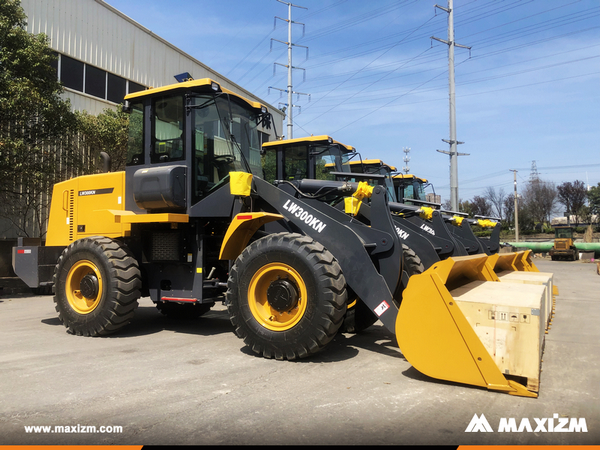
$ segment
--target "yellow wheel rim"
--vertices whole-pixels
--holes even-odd
[[[103,288],[102,278],[99,270],[95,264],[88,260],[80,260],[71,267],[67,276],[65,288],[67,300],[72,308],[79,314],[90,314],[98,305],[102,296]],[[90,298],[84,296],[81,292],[81,281],[88,275],[95,276],[98,281],[97,292]]]
[[[248,301],[251,312],[254,317],[261,325],[270,330],[275,331],[283,331],[288,330],[295,326],[302,318],[306,310],[308,297],[305,283],[299,273],[290,266],[284,263],[277,262],[265,265],[258,270],[251,279],[248,291]],[[287,311],[283,312],[278,311],[271,306],[267,298],[267,291],[273,282],[278,280],[285,280],[293,284],[297,291],[298,295],[298,299],[295,305]]]

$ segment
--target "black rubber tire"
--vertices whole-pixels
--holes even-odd
[[[339,265],[330,252],[310,237],[292,233],[278,233],[256,240],[245,249],[236,260],[229,274],[228,287],[226,294],[229,315],[237,336],[241,338],[252,351],[267,358],[292,360],[309,356],[321,350],[333,339],[342,323],[347,301],[346,282]],[[277,330],[269,329],[251,309],[251,302],[258,305],[257,294],[250,299],[250,289],[257,277],[273,264],[281,264],[292,268],[300,278],[306,290],[306,300],[296,317],[297,323]],[[266,301],[268,311],[272,305]]]
[[[361,301],[354,295],[349,298],[349,305],[345,314],[343,323],[340,329],[340,332],[347,333],[358,333],[366,329],[376,323],[378,319],[377,317],[364,302]],[[352,305],[355,300],[357,302]]]
[[[49,295],[53,295],[53,287],[51,286],[40,286],[36,288],[31,289],[35,296],[36,295],[43,296]]]
[[[358,300],[355,304],[347,309],[342,327],[339,331],[346,333],[358,333],[363,331],[377,322],[378,318],[362,301]],[[420,259],[413,250],[402,243],[403,251],[403,271],[406,271],[409,277],[413,275],[423,273],[424,267]],[[350,305],[357,296],[349,297]]]
[[[214,304],[215,303],[205,303],[201,304],[197,303],[184,304],[180,304],[172,302],[160,302],[156,304],[157,309],[164,315],[170,318],[179,320],[184,319],[196,319],[209,311]]]
[[[407,272],[409,277],[423,273],[425,269],[418,255],[412,249],[407,246],[403,244],[403,259],[404,257],[403,271]]]
[[[55,268],[54,279],[55,294],[54,299],[56,312],[69,333],[84,336],[104,336],[115,332],[130,322],[138,305],[137,301],[140,295],[141,282],[140,271],[136,260],[126,246],[113,239],[101,236],[78,239],[68,246],[62,253]],[[77,264],[83,264],[83,268],[96,268],[101,278],[101,285],[95,298],[95,306],[91,306],[83,313],[77,310],[72,299],[76,294],[69,278],[76,278]]]

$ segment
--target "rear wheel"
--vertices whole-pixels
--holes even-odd
[[[236,333],[254,352],[268,358],[285,359],[291,360],[308,356],[317,352],[331,341],[341,325],[345,309],[347,296],[344,277],[340,267],[329,251],[309,237],[288,233],[280,233],[267,236],[250,244],[237,259],[230,272],[228,283],[227,299],[230,318]]]
[[[139,268],[136,260],[125,246],[110,238],[96,236],[77,240],[68,246],[61,255],[55,268],[54,281],[55,290],[54,303],[60,319],[70,333],[85,336],[98,336],[110,334],[128,324],[133,316],[140,295],[141,281]]]

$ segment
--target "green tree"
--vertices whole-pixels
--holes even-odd
[[[490,202],[484,197],[475,195],[470,203],[471,209],[471,215],[476,216],[476,215],[487,216],[492,216],[492,206]]]
[[[587,192],[587,197],[591,214],[595,216],[596,222],[600,221],[600,182],[598,185],[590,188]]]
[[[2,0],[0,4],[0,213],[23,235],[42,234],[49,201],[48,193],[53,183],[67,176],[67,161],[77,160],[78,154],[70,145],[65,145],[65,138],[71,135],[76,125],[75,116],[70,112],[70,103],[61,98],[62,89],[53,66],[56,56],[49,46],[45,35],[32,35],[26,32],[26,17],[19,0]]]
[[[502,221],[504,212],[504,206],[506,195],[503,188],[500,188],[497,192],[494,187],[487,187],[484,192],[483,196],[491,205],[494,214]]]
[[[587,193],[583,181],[578,180],[572,183],[568,182],[563,183],[557,187],[558,193],[558,201],[564,205],[566,209],[566,214],[575,215],[577,226],[579,222],[580,212],[585,203],[587,197]]]
[[[123,112],[120,106],[114,109],[107,108],[103,112],[96,116],[90,114],[86,112],[76,112],[78,123],[78,129],[82,137],[86,148],[90,151],[91,161],[97,161],[101,152],[105,152],[111,157],[111,171],[115,171],[124,170],[127,156],[129,119],[129,114]],[[90,169],[94,169],[93,165]]]
[[[459,199],[458,207],[458,211],[452,211],[451,206],[451,202],[448,198],[448,200],[445,200],[442,204],[442,209],[446,211],[459,212],[461,212],[471,216],[473,215],[473,207],[471,203],[467,200],[465,200]]]
[[[523,201],[520,203],[518,215],[521,224],[521,217],[530,219],[532,223],[537,223],[541,226],[545,223],[549,223],[552,215],[556,207],[557,195],[557,190],[554,183],[547,182],[540,180],[536,180],[527,184],[522,194]]]

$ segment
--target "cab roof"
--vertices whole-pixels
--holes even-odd
[[[132,93],[125,96],[125,100],[130,101],[134,99],[150,96],[157,94],[166,93],[172,91],[202,87],[207,87],[211,88],[216,92],[226,93],[236,97],[242,100],[253,108],[267,111],[267,107],[259,102],[250,100],[230,90],[223,87],[215,81],[209,78],[203,78],[203,79],[184,81],[186,82],[176,83],[156,88],[152,88]]]
[[[336,144],[350,152],[356,151],[354,147],[343,144],[335,140],[327,135],[320,135],[318,136],[311,136],[299,138],[278,140],[266,142],[262,144],[262,148],[270,148],[282,145],[303,143],[322,144]]]
[[[383,162],[382,160],[378,159],[366,159],[361,161],[359,160],[352,161],[348,164],[355,165],[357,165],[362,164],[368,166],[375,166],[380,167],[382,166],[387,168],[392,172],[396,171],[396,167],[394,166],[389,165]]]
[[[427,183],[427,179],[421,178],[411,174],[398,174],[396,175],[395,175],[391,178],[398,179],[415,179],[420,181],[424,183]]]

